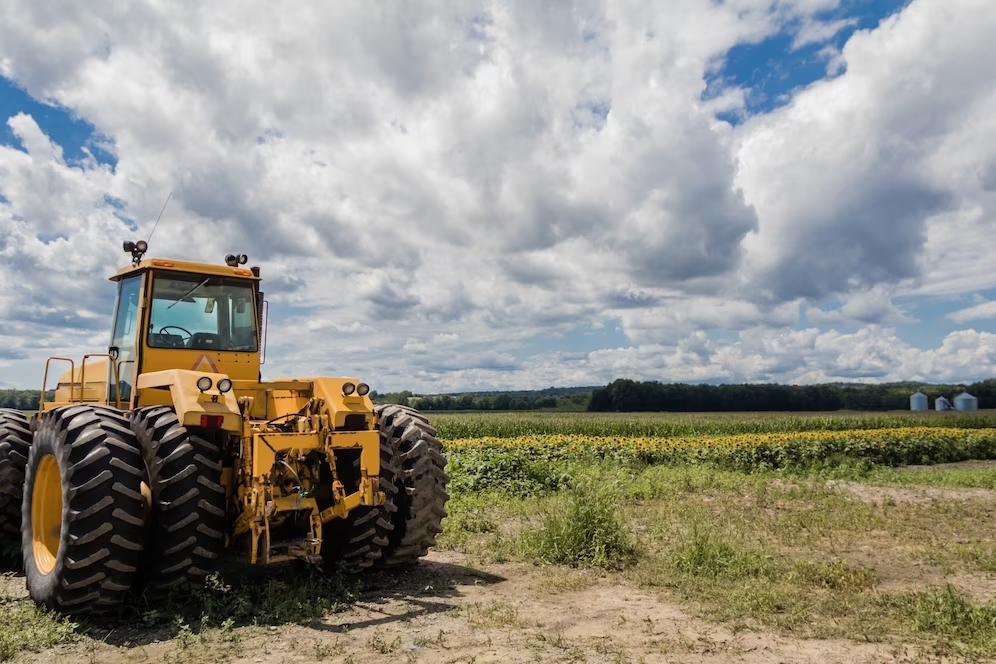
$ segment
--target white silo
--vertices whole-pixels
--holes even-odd
[[[910,410],[919,412],[928,410],[928,396],[919,391],[910,396]]]
[[[954,397],[954,406],[956,410],[963,411],[973,411],[978,409],[978,401],[976,397],[966,392],[964,392]]]
[[[949,400],[945,397],[942,396],[935,399],[935,410],[940,411],[947,411],[951,409],[951,404]]]

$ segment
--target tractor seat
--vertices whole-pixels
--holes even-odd
[[[199,332],[192,335],[186,348],[202,350],[220,350],[221,346],[221,339],[220,335],[213,333],[203,333]]]

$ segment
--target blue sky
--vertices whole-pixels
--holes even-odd
[[[152,242],[152,253],[213,262],[243,250],[262,267],[272,314],[267,374],[329,373],[358,375],[382,390],[446,391],[600,384],[619,377],[693,382],[883,380],[971,381],[996,375],[996,279],[988,265],[996,244],[996,137],[987,119],[996,113],[996,73],[978,64],[995,60],[996,6],[982,0],[700,0],[677,8],[650,2],[618,5],[592,0],[567,6],[470,3],[372,13],[359,1],[313,10],[279,2],[256,14],[222,2],[180,17],[168,6],[156,15],[100,3],[55,19],[29,0],[15,0],[17,18],[0,26],[0,307],[0,387],[33,387],[46,357],[104,347],[113,287],[105,279],[126,259],[119,242],[147,236],[169,192],[173,196]]]

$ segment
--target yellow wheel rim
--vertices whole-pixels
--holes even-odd
[[[61,538],[62,514],[62,491],[61,478],[57,461],[53,455],[49,454],[42,457],[37,468],[32,493],[31,524],[34,561],[38,570],[45,575],[49,574],[54,568]]]

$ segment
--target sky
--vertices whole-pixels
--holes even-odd
[[[0,5],[0,387],[39,388],[45,358],[103,351],[108,344],[114,287],[106,278],[128,262],[120,243],[149,237],[166,200],[148,255],[221,263],[227,253],[246,253],[261,269],[270,310],[264,378],[315,375],[356,376],[381,392],[408,389],[423,393],[604,384],[620,377],[671,382],[970,382],[996,376],[996,4],[989,0],[596,0],[299,3],[282,1],[144,2],[5,0]]]

